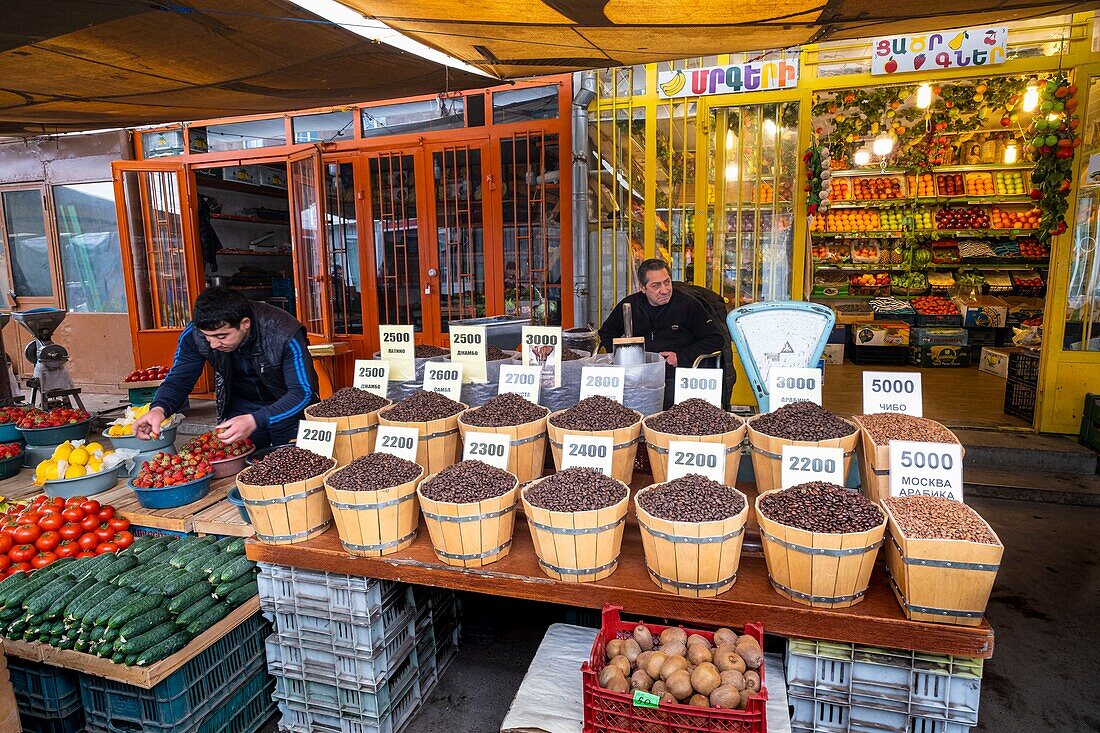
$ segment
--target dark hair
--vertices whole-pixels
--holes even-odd
[[[192,321],[199,330],[212,331],[225,326],[238,328],[243,318],[253,318],[252,304],[244,294],[230,287],[219,286],[210,288],[201,293],[195,302],[192,314]]]
[[[647,284],[647,274],[652,271],[664,270],[668,271],[671,278],[671,270],[668,264],[663,260],[659,258],[651,258],[645,260],[638,265],[636,272],[639,285],[643,287]]]

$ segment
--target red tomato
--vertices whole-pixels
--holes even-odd
[[[20,523],[30,523],[37,524],[41,519],[43,515],[40,511],[33,511],[24,513],[20,518]]]
[[[22,562],[29,562],[35,555],[37,551],[33,544],[20,544],[13,547],[8,554],[12,561],[17,563]]]
[[[73,540],[62,540],[54,550],[59,558],[71,557],[75,557],[80,550],[78,543]]]
[[[88,533],[93,532],[98,528],[99,524],[98,516],[87,516],[79,522],[83,532]]]
[[[115,516],[115,508],[112,506],[105,506],[98,511],[98,515],[101,522],[107,521],[111,519]]]
[[[113,535],[111,541],[121,549],[125,549],[133,544],[134,538],[131,532],[123,530]]]
[[[35,497],[30,503],[27,507],[35,507],[40,506],[44,503],[50,498],[43,494]]]
[[[65,508],[66,504],[66,500],[61,497],[55,497],[49,501],[48,505],[56,509],[60,513]]]
[[[20,572],[25,572],[25,570],[14,565],[7,569],[4,573],[4,578],[10,577],[10,576]]]
[[[42,551],[52,551],[57,547],[61,539],[59,533],[54,531],[48,531],[43,533],[35,542],[35,546]]]
[[[18,526],[15,531],[14,537],[15,541],[21,544],[32,543],[36,541],[41,534],[41,531],[37,525],[32,523],[25,523]]]
[[[84,510],[86,514],[91,514],[99,512],[101,508],[101,505],[99,501],[92,499],[88,499],[81,503],[80,507]]]
[[[97,553],[88,551],[83,551],[74,556],[77,558],[82,558],[95,557]]]
[[[119,546],[112,542],[105,542],[97,547],[95,551],[96,555],[111,553],[117,553]]]
[[[52,552],[40,552],[35,555],[31,561],[32,568],[39,569],[45,567],[58,559],[58,556]]]
[[[89,533],[81,536],[78,540],[78,545],[81,550],[86,551],[94,550],[100,543],[99,538],[93,533]]]
[[[0,571],[6,571],[10,568],[12,564],[12,560],[6,555],[0,555]]]
[[[128,519],[120,517],[111,518],[108,523],[110,528],[115,532],[121,532],[129,529],[131,524]]]
[[[81,496],[77,496],[75,497],[71,497],[65,500],[65,507],[78,506],[85,501],[87,501],[87,497]]]
[[[9,570],[9,572],[12,570],[27,572],[33,569],[29,562],[14,562]]]
[[[53,513],[43,517],[38,526],[44,531],[58,531],[64,523],[64,518],[59,514]]]
[[[10,535],[2,533],[0,533],[0,553],[5,554],[10,550],[14,543]]]
[[[58,531],[63,540],[74,540],[78,538],[83,534],[83,530],[79,524],[70,522],[65,522]]]
[[[62,516],[66,521],[73,522],[81,522],[85,517],[85,513],[78,505],[70,505],[62,512]]]
[[[95,536],[98,538],[100,542],[105,542],[109,541],[114,533],[110,528],[107,522],[105,520],[95,531]]]

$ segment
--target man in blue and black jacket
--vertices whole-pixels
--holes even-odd
[[[219,438],[226,444],[249,436],[258,447],[285,444],[294,438],[305,408],[317,399],[317,379],[307,348],[306,331],[302,324],[284,310],[263,303],[250,301],[242,293],[227,287],[212,287],[196,298],[191,322],[181,334],[171,369],[154,396],[149,412],[134,423],[134,434],[145,439],[158,432],[161,422],[183,406],[208,362],[214,371]]]

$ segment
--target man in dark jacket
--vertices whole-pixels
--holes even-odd
[[[258,447],[286,444],[296,436],[297,425],[306,407],[317,399],[317,378],[308,352],[305,328],[291,315],[268,304],[250,301],[242,293],[227,287],[214,287],[205,291],[196,299],[191,322],[181,335],[171,369],[154,396],[149,412],[134,423],[134,434],[143,439],[158,432],[161,422],[182,407],[208,362],[214,370],[219,438],[226,444],[249,436]]]
[[[666,363],[665,409],[672,405],[674,397],[674,377],[676,367],[691,367],[697,357],[721,350],[725,339],[721,328],[695,298],[674,291],[669,267],[662,259],[647,259],[638,266],[637,275],[641,290],[621,300],[606,319],[599,331],[601,343],[608,352],[613,352],[613,340],[624,335],[623,303],[630,303],[632,312],[633,336],[644,337],[646,350],[660,354]]]

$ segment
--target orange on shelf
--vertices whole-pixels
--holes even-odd
[[[991,228],[996,229],[1034,229],[1038,228],[1041,212],[1038,208],[1012,210],[993,207],[991,211]]]
[[[874,210],[848,209],[830,210],[826,215],[826,224],[829,231],[836,232],[871,232],[880,230],[880,218],[878,212]]]
[[[772,186],[768,183],[762,182],[758,190],[757,190],[755,198],[757,203],[772,203],[774,200],[774,191]]]
[[[833,201],[844,201],[849,200],[851,191],[848,182],[834,179],[830,185],[830,199]]]
[[[975,172],[965,174],[965,183],[966,195],[973,196],[991,196],[995,194],[995,188],[992,174],[987,172]]]
[[[917,175],[908,175],[907,179],[910,195],[915,195],[922,198],[928,198],[935,197],[935,183],[933,175],[925,173]]]

